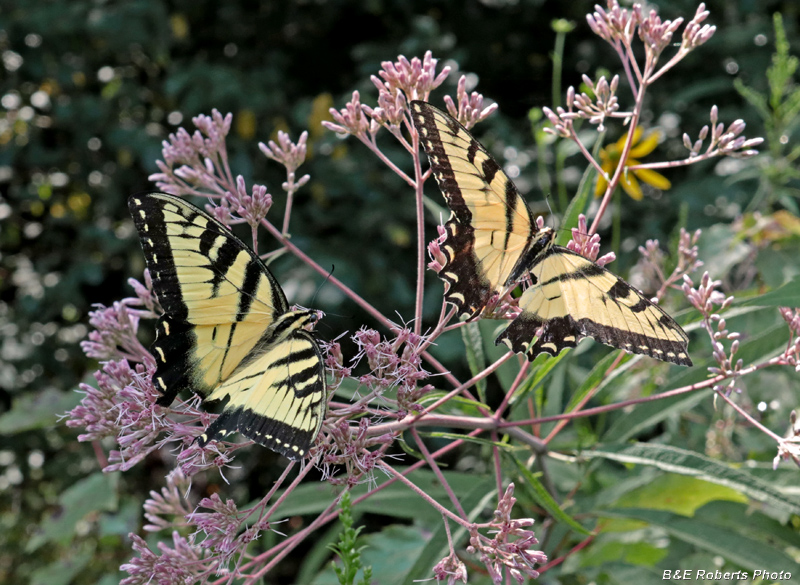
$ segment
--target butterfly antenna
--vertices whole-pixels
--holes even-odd
[[[551,204],[551,198],[553,194],[549,193],[544,196],[544,200],[546,204],[549,211],[550,216],[554,224],[561,224],[562,223],[555,212],[554,212],[553,208]],[[556,232],[561,231],[561,227],[554,227],[553,228]]]
[[[328,281],[331,277],[335,269],[335,265],[332,264],[331,269],[323,282],[318,287],[313,296],[311,300],[311,306],[314,306],[316,298],[319,293],[321,289]]]
[[[551,205],[550,201],[551,197],[551,193],[545,194],[544,199],[544,200],[549,210],[551,216],[555,218],[555,214]]]
[[[320,291],[332,276],[335,269],[335,265],[332,265],[331,269],[323,282],[319,285],[310,302],[310,306],[314,307],[316,298]],[[329,312],[327,312],[326,315],[346,318],[352,318],[355,316],[353,314],[349,315],[345,315]]]

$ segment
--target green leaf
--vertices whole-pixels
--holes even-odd
[[[773,546],[790,546],[800,550],[800,533],[791,524],[785,525],[755,509],[747,503],[718,500],[707,504],[695,512],[694,517],[702,521],[729,529],[751,537]],[[741,520],[746,517],[746,523]]]
[[[628,493],[635,491],[653,481],[660,473],[657,469],[642,469],[640,473],[633,474],[628,473],[623,477],[616,477],[601,489],[591,496],[584,498],[581,502],[581,509],[586,510],[601,508],[610,507]],[[603,530],[604,532],[608,531],[608,526],[604,525]]]
[[[510,403],[514,404],[524,399],[529,394],[537,389],[548,375],[560,362],[560,361],[568,356],[570,352],[564,351],[554,357],[544,353],[538,355],[531,364],[531,372],[527,378],[522,382],[519,389],[512,398]]]
[[[713,279],[724,278],[730,273],[733,266],[745,260],[751,253],[750,247],[740,240],[738,235],[728,226],[716,224],[704,229],[698,244],[702,254],[702,259],[704,263],[704,270],[708,270]],[[701,185],[696,188],[703,188]]]
[[[739,78],[734,80],[734,86],[741,96],[747,100],[758,112],[763,119],[766,120],[770,119],[771,113],[767,103],[767,97],[744,84]]]
[[[697,509],[712,501],[719,500],[725,500],[744,503],[749,499],[738,491],[729,487],[716,484],[685,475],[667,474],[639,488],[627,493],[616,502],[616,507],[625,507],[654,509],[672,512],[686,516],[692,516]]]
[[[750,337],[747,341],[741,345],[739,351],[734,355],[738,359],[742,359],[745,364],[761,362],[783,351],[789,338],[789,328],[784,320],[776,317],[776,324]]]
[[[786,555],[773,547],[743,535],[735,533],[726,527],[713,525],[693,518],[688,518],[662,511],[634,509],[621,509],[623,510],[605,511],[601,515],[616,518],[624,518],[640,520],[652,526],[657,526],[665,530],[670,536],[727,559],[734,564],[751,570],[769,568],[769,571],[780,571],[797,572],[797,563]]]
[[[633,411],[618,417],[601,438],[604,443],[621,443],[675,414],[689,410],[702,400],[707,399],[711,393],[711,389],[689,392],[636,405]],[[707,372],[700,364],[695,364],[694,368],[685,368],[679,371],[663,389],[664,391],[705,381]]]
[[[448,404],[458,404],[467,407],[467,410],[477,414],[479,408],[490,408],[484,403],[457,395],[452,397],[448,400]],[[445,391],[434,391],[425,395],[425,396],[417,402],[423,406],[434,402],[447,394]]]
[[[626,441],[647,429],[651,429],[656,424],[673,415],[690,410],[700,402],[708,398],[712,393],[712,389],[705,389],[638,404],[632,412],[623,414],[611,425],[601,438],[604,443],[617,443]],[[688,374],[697,379],[688,384],[705,380],[706,371],[696,364],[694,369]]]
[[[624,542],[614,540],[592,545],[580,559],[580,568],[596,567],[616,561],[621,561],[635,565],[653,567],[669,554],[665,548],[659,548],[647,542]]]
[[[406,437],[405,432],[398,442],[398,446],[408,455],[414,460],[423,460],[424,456],[418,447],[416,440],[412,436],[413,446]]]
[[[759,296],[747,299],[741,302],[735,304],[745,306],[780,307],[784,306],[789,307],[800,307],[800,276],[793,279],[774,290]]]
[[[768,290],[773,292],[789,281],[800,277],[800,265],[796,261],[800,253],[800,237],[796,242],[788,243],[782,243],[779,249],[776,244],[774,248],[766,248],[759,251],[757,262],[759,273],[759,279]],[[759,294],[755,293],[747,296],[739,292],[732,306],[741,306],[741,303],[758,303]],[[771,309],[774,307],[765,307]]]
[[[627,355],[622,358],[628,363],[622,363],[608,377],[606,373],[611,365],[618,357],[618,351],[612,351],[599,361],[584,380],[578,389],[573,395],[567,407],[566,412],[572,411],[586,396],[586,395],[596,387],[598,392],[612,381],[626,372],[631,366],[632,358]]]
[[[535,475],[510,451],[505,454],[513,461],[524,481],[521,482],[522,489],[526,491],[534,501],[546,510],[553,518],[566,524],[580,534],[588,536],[591,532],[563,511],[557,503]]]
[[[76,406],[82,398],[81,394],[74,392],[65,392],[50,388],[36,394],[30,393],[22,395],[14,400],[11,410],[0,416],[0,435],[13,435],[21,432],[44,428],[49,428],[55,426],[59,417]]]
[[[31,576],[30,585],[69,585],[80,571],[89,564],[93,557],[92,552],[86,552],[82,553],[68,555],[64,558],[34,570]]]
[[[113,513],[103,514],[99,520],[99,528],[98,533],[101,535],[113,535],[125,537],[132,532],[137,532],[142,522],[142,502],[137,498],[124,500],[121,504],[118,510]]]
[[[665,579],[662,570],[640,565],[634,566],[620,562],[607,564],[604,573],[610,577],[609,585],[629,585],[634,582],[637,585],[663,585],[666,583],[673,583],[677,585],[681,585],[683,581],[674,579]]]
[[[116,575],[105,575],[99,579],[94,585],[119,585],[120,581],[128,575],[124,575],[120,572]],[[47,584],[50,585],[50,583]]]
[[[336,543],[332,543],[328,546],[338,557],[340,562],[331,565],[338,579],[340,585],[353,585],[358,574],[362,571],[365,581],[371,573],[371,567],[362,563],[362,552],[364,547],[360,546],[363,539],[359,540],[359,533],[363,530],[363,526],[354,529],[354,519],[352,514],[351,495],[349,491],[345,491],[339,500],[340,508],[339,521],[343,527]]]
[[[572,200],[562,218],[562,223],[559,229],[556,240],[556,244],[564,246],[568,243],[572,236],[571,229],[577,227],[579,215],[583,212],[587,205],[597,171],[592,165],[587,165],[581,180],[577,194]],[[601,140],[598,140],[594,151],[598,150],[597,146],[601,145]]]
[[[341,381],[341,383],[334,392],[334,396],[343,399],[348,402],[351,401],[356,394],[360,386],[358,379],[347,377]]]
[[[117,485],[119,480],[119,473],[106,474],[101,472],[97,472],[79,481],[63,492],[59,500],[58,510],[51,517],[44,520],[40,527],[40,532],[31,538],[26,545],[26,552],[32,552],[48,542],[56,542],[62,544],[67,544],[73,535],[77,524],[89,515],[105,511],[115,511],[118,507]]]
[[[672,473],[694,477],[738,491],[756,500],[794,514],[800,514],[800,501],[783,494],[767,482],[750,474],[743,470],[734,468],[694,452],[667,445],[638,443],[631,445],[609,445],[599,446],[591,451],[581,451],[581,456],[588,459],[601,458],[627,463],[647,465]]]
[[[465,324],[460,328],[463,340],[466,350],[466,356],[471,373],[473,377],[482,371],[486,368],[486,358],[483,346],[482,336],[477,322],[473,321]],[[486,403],[486,379],[484,378],[476,382],[479,400]]]
[[[115,575],[103,575],[100,580],[95,583],[95,585],[119,585],[119,582],[129,575],[124,574],[120,571]]]
[[[310,551],[304,557],[298,573],[296,577],[296,583],[310,583],[314,582],[314,576],[321,572],[330,571],[330,566],[326,570],[324,566],[331,556],[330,545],[335,543],[342,529],[342,524],[338,521],[334,521],[324,532],[319,531],[314,535],[315,541],[313,546]],[[354,511],[353,516],[357,523],[362,516]]]
[[[420,435],[433,438],[443,438],[463,441],[490,447],[497,447],[504,451],[515,448],[510,444],[499,441],[494,441],[478,437],[472,437],[457,433],[441,432],[437,432],[420,432]],[[528,451],[527,447],[525,450]]]

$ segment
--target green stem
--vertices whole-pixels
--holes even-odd
[[[531,124],[537,149],[537,174],[540,190],[546,199],[552,192],[552,182],[546,162],[547,158],[547,144],[542,134],[539,129],[539,123]],[[562,214],[566,208],[563,202],[559,200],[559,210]]]
[[[558,145],[555,149],[555,173],[559,204],[559,211],[563,212],[567,209],[569,202],[564,176],[565,162],[567,156],[565,148],[559,148]]]
[[[622,204],[621,189],[616,189],[614,195],[614,206],[612,214],[612,231],[611,250],[617,255],[619,255],[621,240],[621,210]]]
[[[560,99],[561,95],[561,81],[563,65],[563,57],[566,33],[557,31],[556,35],[554,51],[552,56],[553,66],[552,89],[552,99],[553,109],[561,105]]]

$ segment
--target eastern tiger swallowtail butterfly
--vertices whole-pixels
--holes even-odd
[[[493,295],[500,294],[528,273],[532,282],[519,299],[520,314],[497,339],[506,343],[515,352],[525,354],[529,360],[543,352],[554,356],[567,347],[575,347],[581,338],[588,336],[613,347],[681,365],[693,365],[687,353],[688,337],[678,324],[659,307],[648,300],[636,289],[604,268],[568,249],[554,244],[554,231],[549,228],[538,229],[532,219],[530,210],[513,183],[483,146],[456,119],[425,102],[411,101],[412,117],[433,172],[452,214],[446,225],[446,238],[441,248],[448,260],[438,274],[446,283],[445,299],[456,307],[461,318],[476,318]]]
[[[317,322],[317,312],[309,310],[290,311],[284,292],[260,258],[224,225],[200,209],[175,196],[159,193],[130,196],[129,207],[138,231],[155,292],[164,313],[156,324],[156,339],[151,349],[158,365],[152,380],[162,395],[157,404],[169,405],[180,391],[191,390],[211,402],[226,401],[219,416],[197,440],[201,445],[236,432],[291,459],[303,458],[319,432],[326,406],[326,384],[322,353],[312,334],[304,328]]]

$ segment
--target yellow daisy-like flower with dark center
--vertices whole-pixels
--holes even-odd
[[[671,188],[671,182],[661,174],[651,169],[635,169],[627,172],[623,171],[620,181],[621,186],[629,196],[636,200],[641,200],[643,195],[639,180],[661,190],[665,190]],[[641,127],[637,127],[634,132],[632,147],[628,157],[624,164],[627,167],[641,164],[638,159],[651,153],[657,146],[660,136],[659,132],[652,132],[644,140],[640,142],[643,132]],[[610,178],[617,169],[627,136],[623,135],[618,141],[601,149],[600,154],[601,167]],[[603,177],[599,175],[594,195],[599,198],[606,190],[609,182]]]

